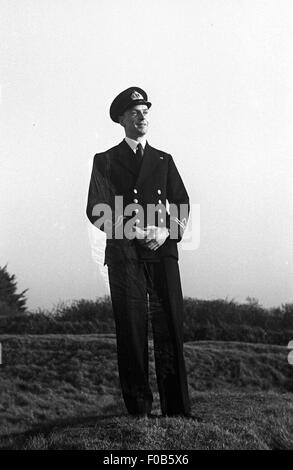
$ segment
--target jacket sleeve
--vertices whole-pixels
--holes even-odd
[[[190,210],[190,206],[189,197],[181,177],[171,155],[169,157],[169,162],[167,182],[167,199],[169,203],[169,214],[167,217],[167,227],[169,228],[170,238],[178,242],[182,239],[184,231],[186,227]]]
[[[114,193],[111,187],[109,175],[109,162],[107,154],[96,154],[94,158],[90,181],[88,193],[88,196],[86,212],[87,216],[91,223],[108,235],[112,234],[112,218],[114,197]]]

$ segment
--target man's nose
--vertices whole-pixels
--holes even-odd
[[[141,112],[138,114],[138,119],[140,120],[144,120],[145,118],[144,114]]]

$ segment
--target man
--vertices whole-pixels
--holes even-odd
[[[190,416],[190,408],[183,351],[183,303],[179,270],[177,243],[181,240],[189,212],[189,197],[171,155],[151,147],[146,140],[148,128],[150,102],[145,91],[137,87],[130,87],[115,98],[110,108],[110,117],[115,123],[119,123],[125,129],[125,139],[118,145],[105,152],[95,155],[88,194],[87,215],[90,221],[100,229],[106,232],[107,238],[105,256],[105,263],[108,267],[109,282],[116,327],[119,376],[125,405],[130,414],[136,416],[149,416],[151,411],[153,398],[148,379],[148,314],[150,315],[153,332],[155,364],[162,416]],[[165,210],[168,201],[169,211]]]

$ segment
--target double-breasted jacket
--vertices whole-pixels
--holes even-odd
[[[124,139],[121,143],[104,152],[95,154],[88,193],[87,216],[92,223],[105,232],[107,236],[105,258],[105,264],[124,262],[129,259],[153,260],[171,256],[178,259],[177,243],[181,240],[189,216],[189,196],[171,155],[146,144],[142,161],[138,162],[134,153]],[[163,245],[154,252],[143,247],[134,236],[134,227],[144,228],[148,225],[165,226],[169,229],[170,234]]]

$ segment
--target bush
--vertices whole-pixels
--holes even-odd
[[[262,343],[286,345],[293,339],[293,304],[286,304],[274,309],[265,309],[255,302],[246,304],[238,304],[234,302],[221,299],[211,301],[188,298],[184,298],[184,341],[206,340],[227,341],[238,341],[254,343]],[[7,315],[0,316],[0,330],[2,334],[74,334],[115,333],[115,326],[110,297],[103,297],[93,301],[83,299],[74,301],[68,305],[61,303],[51,312],[47,312],[40,310],[34,313],[27,313],[21,314],[7,305],[2,308],[7,309]]]
[[[39,309],[36,313],[30,313],[20,314],[17,311],[14,316],[0,316],[0,329],[1,333],[12,334],[79,334],[106,333],[115,333],[115,328],[110,299],[106,297],[93,301],[83,300],[73,301],[70,306],[61,303],[51,312],[45,312]]]

